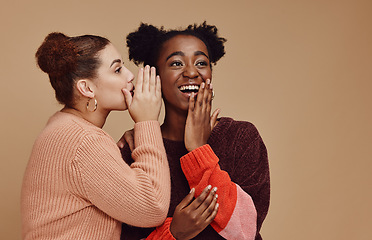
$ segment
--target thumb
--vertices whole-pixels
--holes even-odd
[[[218,116],[221,110],[220,109],[216,109],[213,113],[211,117],[210,124],[211,122],[211,129],[213,129],[216,124]]]
[[[128,110],[132,102],[132,96],[129,90],[125,89],[122,89],[122,91],[124,95],[125,100]]]
[[[189,194],[179,203],[177,207],[180,207],[178,208],[182,209],[188,206],[193,199],[193,198],[195,194],[195,190],[196,189],[192,188]]]
[[[130,130],[124,133],[123,137],[124,137],[125,142],[127,142],[131,151],[133,152],[134,148],[134,130],[132,130],[134,129]]]
[[[121,150],[124,146],[125,142],[124,134],[117,143],[117,145]]]

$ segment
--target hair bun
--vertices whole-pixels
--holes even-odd
[[[41,70],[49,74],[49,75],[58,76],[63,75],[69,72],[74,70],[76,64],[77,58],[77,53],[75,49],[73,44],[69,41],[69,37],[60,32],[54,32],[49,34],[39,48],[36,53],[37,62]]]

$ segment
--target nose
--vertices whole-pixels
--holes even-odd
[[[125,69],[127,72],[126,76],[127,74],[127,79],[129,83],[133,81],[134,79],[134,75],[129,69],[125,68]]]
[[[187,77],[191,79],[195,78],[199,76],[199,73],[196,67],[192,64],[189,64],[185,66],[183,74],[184,77]]]

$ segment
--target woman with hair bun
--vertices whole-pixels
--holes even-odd
[[[122,222],[139,227],[152,227],[160,224],[165,220],[170,200],[170,181],[169,168],[162,140],[158,118],[161,106],[161,89],[160,80],[156,73],[155,68],[147,66],[139,70],[135,92],[133,96],[133,75],[123,64],[122,58],[118,51],[106,38],[90,35],[69,37],[61,33],[50,33],[36,52],[37,65],[49,75],[50,82],[55,91],[56,99],[65,106],[50,118],[45,127],[36,140],[24,175],[21,198],[22,227],[23,239],[120,239]],[[128,110],[134,121],[135,148],[132,155],[134,162],[130,166],[124,162],[116,143],[102,128],[108,115],[113,110]]]
[[[129,57],[137,64],[151,65],[156,67],[162,83],[162,95],[165,106],[165,117],[161,129],[170,169],[171,179],[171,201],[167,220],[158,228],[136,228],[123,223],[122,239],[139,239],[147,237],[151,239],[261,239],[260,230],[268,211],[270,195],[270,181],[267,151],[258,131],[252,123],[241,121],[236,121],[231,118],[223,117],[217,119],[218,109],[211,115],[211,103],[214,96],[212,93],[205,99],[205,89],[212,89],[212,65],[225,55],[224,44],[226,39],[219,37],[217,27],[205,23],[198,25],[191,25],[184,29],[169,30],[142,23],[138,29],[127,36],[127,45],[129,49]],[[199,195],[204,187],[209,185],[215,187],[218,198],[218,212],[212,220],[205,217],[206,211],[202,212],[198,206],[202,206]],[[119,142],[123,157],[126,161],[130,160],[131,135],[128,131]],[[193,196],[197,197],[194,201]]]

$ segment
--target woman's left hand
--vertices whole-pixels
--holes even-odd
[[[189,99],[189,107],[188,114],[186,122],[185,131],[185,145],[187,150],[191,151],[207,143],[207,141],[216,122],[220,110],[218,109],[214,111],[211,117],[212,97],[213,88],[209,78],[205,83],[203,82],[200,86],[199,91],[195,100],[194,93],[192,93]]]
[[[132,129],[127,131],[126,131],[117,143],[117,145],[121,150],[124,146],[126,142],[128,144],[131,151],[135,150],[134,149],[134,129]]]

